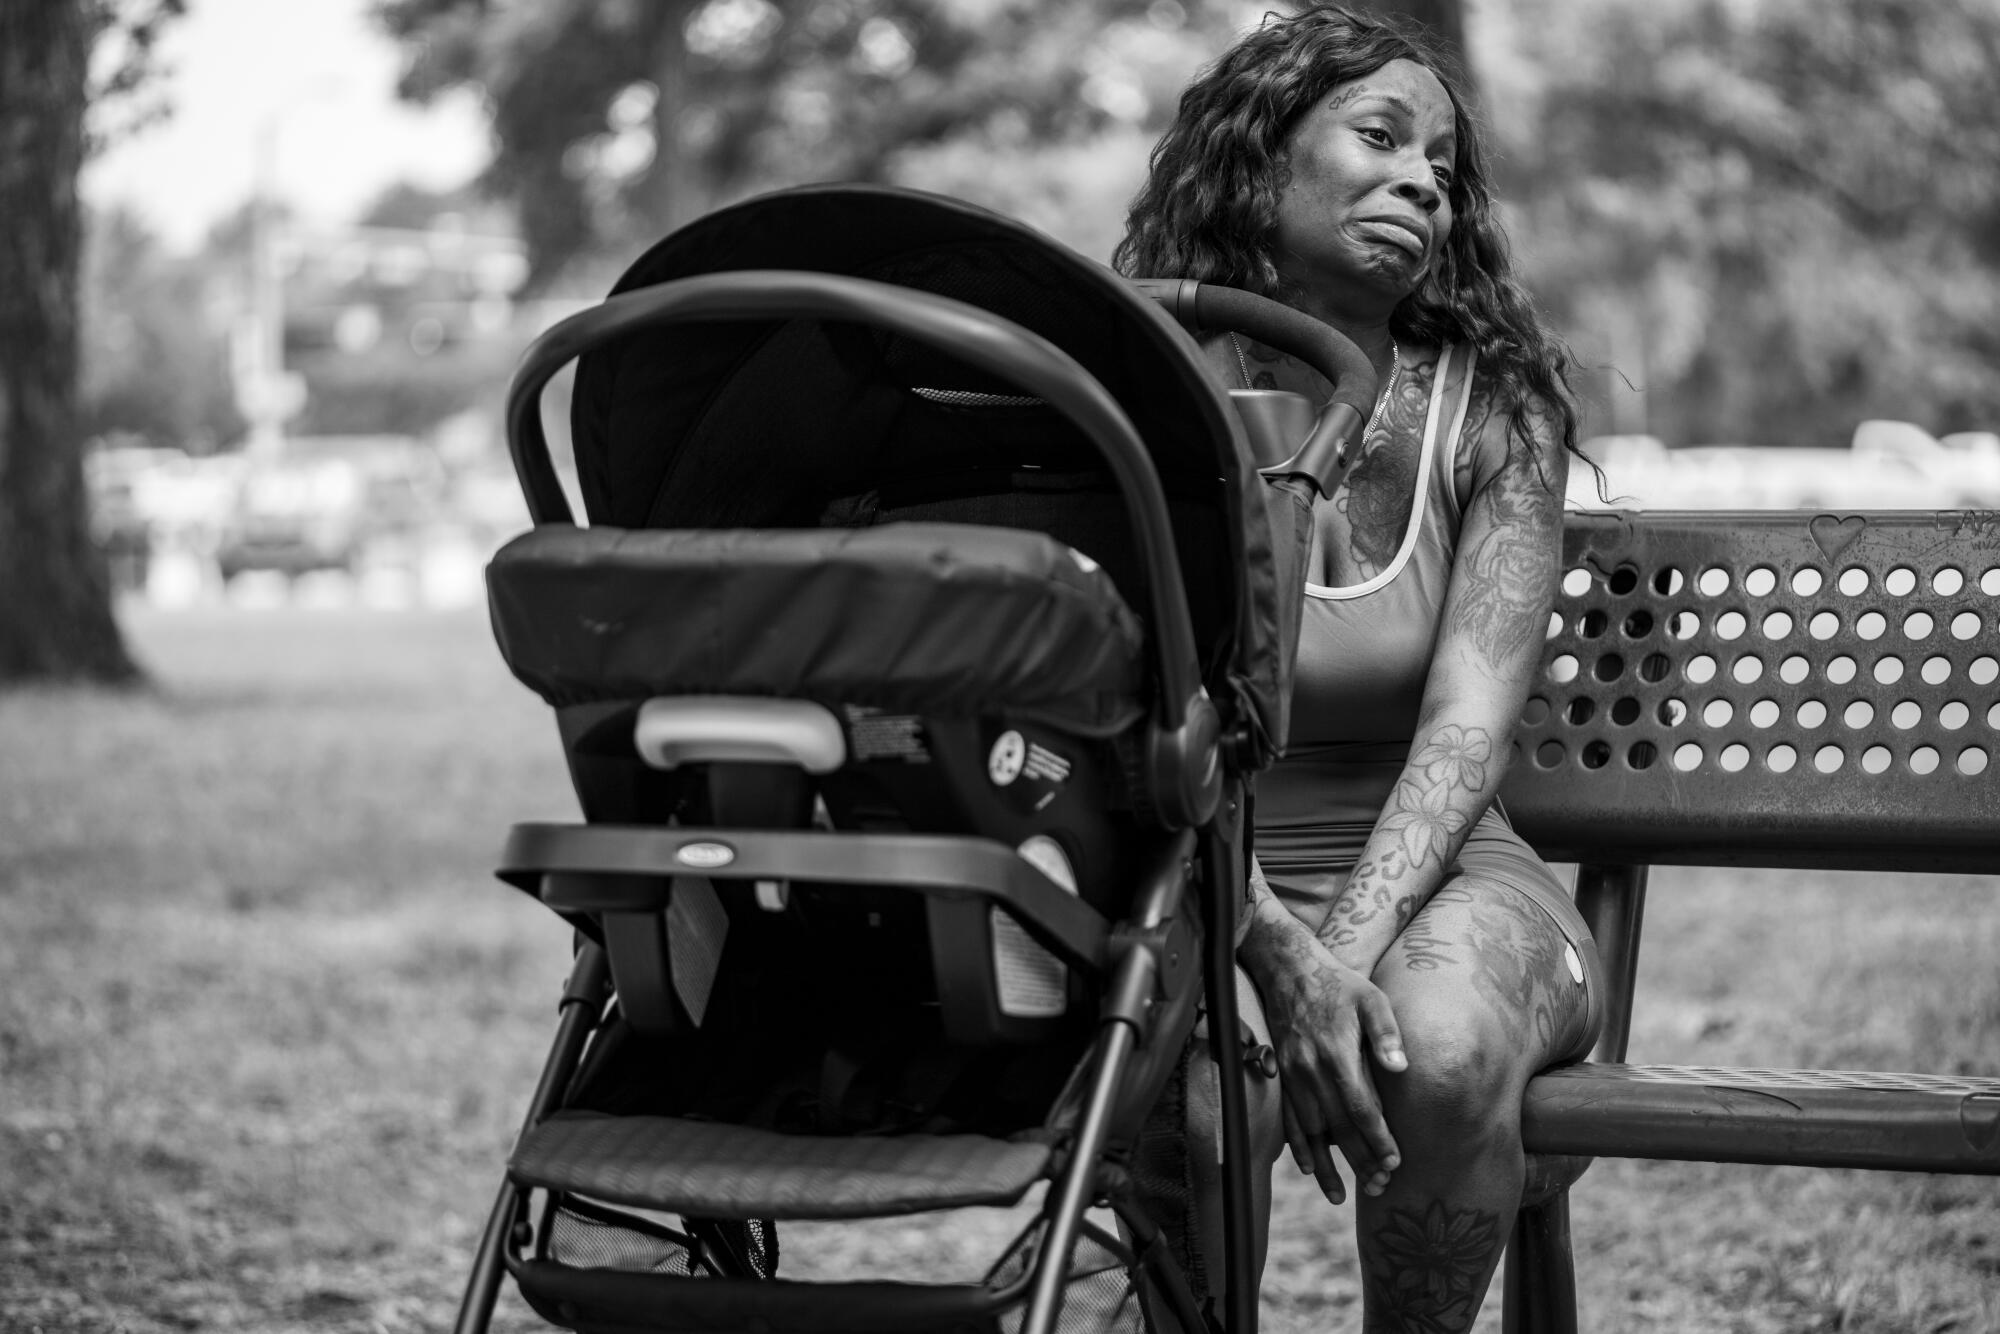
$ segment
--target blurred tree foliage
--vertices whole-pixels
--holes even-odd
[[[1125,169],[1117,205],[1143,166],[1147,128],[1155,128],[1189,74],[1266,6],[1243,0],[532,0],[378,0],[377,15],[411,53],[402,89],[417,99],[466,84],[482,90],[494,118],[497,149],[488,184],[517,201],[537,283],[548,284],[570,263],[606,247],[629,250],[721,203],[773,186],[823,180],[909,180],[982,198],[1034,221],[1037,198],[1050,192],[1045,172],[1016,170],[1031,158],[1054,163],[1062,180],[1091,187],[1090,147],[1112,145]]]
[[[1878,415],[1915,421],[1936,432],[2000,427],[2000,2],[1978,0],[1508,0],[1502,12],[1516,62],[1506,92],[1489,100],[1501,127],[1536,287],[1574,329],[1586,353],[1603,352],[1644,392],[1644,414],[1626,421],[1674,443],[1843,444],[1857,420]]]
[[[1381,13],[1396,14],[1426,29],[1447,51],[1454,59],[1463,61],[1465,52],[1466,21],[1464,0],[1364,0],[1358,7]],[[1470,78],[1475,71],[1464,71]]]
[[[341,243],[302,235],[297,240],[302,260],[288,281],[286,365],[304,376],[309,390],[306,407],[290,428],[299,435],[423,433],[464,411],[496,407],[528,331],[497,325],[479,330],[468,327],[467,316],[478,303],[464,283],[465,273],[434,269],[391,286],[346,274],[331,282],[313,270],[326,268],[324,251]],[[436,192],[405,183],[389,187],[356,219],[360,229],[377,235],[401,232],[403,242],[450,238],[460,233],[503,234],[512,231],[506,212],[468,187]],[[379,333],[359,345],[343,342],[328,317],[359,302],[382,321]]]
[[[2000,98],[2000,0],[1488,0],[1375,0],[1426,24],[1463,53],[1497,135],[1514,229],[1536,290],[1599,373],[1591,430],[1648,430],[1671,442],[1840,443],[1864,416],[1906,417],[1940,433],[2000,424]],[[378,16],[410,53],[403,89],[418,99],[458,85],[480,88],[494,113],[497,152],[487,186],[517,202],[540,284],[580,261],[600,265],[574,291],[602,291],[602,270],[682,220],[759,189],[820,179],[897,181],[955,193],[1027,219],[1092,255],[1107,254],[1149,149],[1186,78],[1271,5],[1237,0],[377,0]]]

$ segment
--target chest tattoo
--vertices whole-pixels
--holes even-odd
[[[1376,443],[1356,462],[1335,505],[1346,521],[1349,551],[1362,571],[1371,576],[1387,566],[1404,538],[1412,508],[1416,459],[1410,451],[1397,449],[1393,439]]]
[[[1379,428],[1349,474],[1334,506],[1346,523],[1346,546],[1362,577],[1370,577],[1388,567],[1405,537],[1417,498],[1416,487],[1422,435],[1436,365],[1435,360],[1406,365]]]

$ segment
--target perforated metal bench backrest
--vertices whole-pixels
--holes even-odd
[[[1570,515],[1565,534],[1564,582],[1501,798],[1519,830],[1552,859],[1600,862],[1775,865],[2000,872],[2000,514],[1976,512],[1837,515],[1771,512]]]

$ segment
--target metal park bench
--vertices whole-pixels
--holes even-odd
[[[1501,798],[1517,829],[1550,860],[1578,863],[1577,900],[1601,947],[1610,989],[1607,1025],[1591,1060],[1533,1080],[1522,1114],[1525,1146],[1544,1165],[1508,1247],[1505,1328],[1514,1331],[1574,1331],[1576,1312],[1563,1158],[1574,1155],[2000,1175],[2000,1070],[1992,1077],[1625,1065],[1649,866],[1664,864],[2000,874],[2000,513],[1663,513],[1570,515],[1565,538],[1565,581]]]

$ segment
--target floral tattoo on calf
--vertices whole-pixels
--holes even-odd
[[[1483,1281],[1502,1240],[1499,1215],[1489,1211],[1450,1209],[1435,1199],[1424,1209],[1406,1208],[1392,1210],[1385,1224],[1375,1233],[1366,1272],[1372,1308],[1381,1310],[1386,1327],[1415,1334],[1455,1334],[1471,1328],[1484,1287]]]

